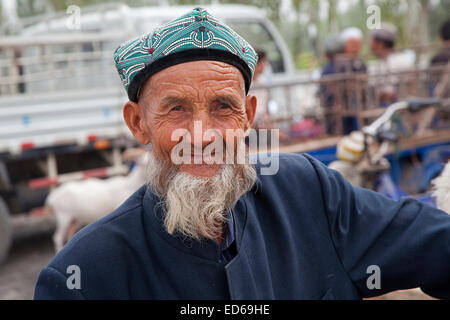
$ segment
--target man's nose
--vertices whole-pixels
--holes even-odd
[[[210,115],[205,112],[198,112],[194,118],[190,125],[189,131],[191,135],[191,142],[195,148],[203,149],[209,144],[215,141],[215,132],[218,131],[214,127],[214,121],[210,120]]]

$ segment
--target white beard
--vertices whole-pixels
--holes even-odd
[[[170,234],[178,234],[198,240],[202,237],[213,239],[221,238],[224,224],[227,219],[226,214],[231,210],[242,195],[251,190],[257,179],[256,171],[251,164],[224,164],[218,173],[210,178],[199,178],[184,172],[177,172],[176,166],[164,163],[154,156],[153,151],[149,151],[149,159],[147,169],[147,184],[151,189],[161,200],[160,204],[165,212],[164,223],[166,231]]]

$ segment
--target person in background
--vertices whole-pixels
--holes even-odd
[[[400,81],[399,75],[391,74],[412,69],[414,65],[414,59],[413,59],[405,53],[396,53],[395,49],[398,31],[396,27],[392,24],[384,23],[380,29],[376,29],[371,33],[370,47],[373,54],[378,60],[378,62],[371,71],[372,74],[379,75],[374,83],[371,83],[371,86],[376,89],[380,106],[386,106],[397,101],[398,91],[398,85]]]
[[[266,70],[268,62],[267,57],[265,50],[261,49],[255,49],[258,56],[258,61],[256,65],[253,80],[253,84],[250,90],[257,98],[258,104],[257,110],[255,115],[254,126],[255,129],[267,129],[271,127],[270,122],[270,115],[269,111],[268,106],[270,99],[270,91],[266,88],[259,88],[255,89],[253,85],[259,85],[263,86],[267,84],[266,76],[265,78],[264,73],[265,69]]]
[[[362,47],[363,39],[363,35],[360,29],[354,27],[350,27],[343,30],[340,35],[341,41],[344,47],[344,60],[342,66],[343,72],[360,72],[365,73],[367,72],[367,68],[364,62],[360,58],[360,54]]]
[[[367,74],[367,68],[360,56],[363,40],[363,34],[361,30],[355,27],[350,27],[343,30],[340,35],[341,40],[344,45],[344,52],[342,64],[342,73],[353,73],[355,75],[346,79],[343,94],[343,102],[347,109],[348,110],[356,110],[358,106],[358,100],[356,92],[357,92],[360,79],[356,74]],[[356,116],[347,116],[343,118],[343,132],[345,135],[349,134],[353,131],[358,129],[358,122]],[[359,103],[363,103],[364,98],[362,94]]]
[[[339,35],[334,34],[326,38],[323,45],[324,49],[325,56],[328,62],[323,69],[321,75],[323,77],[327,75],[337,73],[338,68],[337,65],[337,58],[339,55],[344,53],[344,46]]]
[[[327,134],[332,134],[336,132],[335,116],[329,110],[335,105],[336,96],[335,98],[335,91],[333,87],[332,82],[324,81],[328,76],[338,73],[339,68],[337,60],[339,55],[343,54],[344,50],[344,46],[339,35],[334,34],[326,38],[323,45],[326,59],[327,58],[328,62],[323,69],[321,75],[321,82],[319,92],[320,99],[325,112],[325,129]]]
[[[328,75],[342,73],[340,74],[351,73],[365,74],[367,71],[366,65],[359,57],[362,45],[363,35],[360,29],[354,27],[350,27],[343,30],[338,36],[334,36],[327,39],[324,44],[326,54],[329,60],[328,64],[324,69],[322,73],[322,79]],[[354,109],[357,103],[356,98],[353,94],[349,94],[355,83],[353,77],[349,75],[350,79],[338,80],[321,84],[321,91],[324,105],[327,110],[336,105],[336,101],[340,101],[346,109]],[[348,134],[357,129],[357,122],[355,117],[342,117],[343,134]],[[335,116],[332,114],[326,116],[327,127],[326,129],[328,134],[336,133],[335,122]],[[340,100],[335,96],[342,93]]]
[[[390,24],[384,23],[380,29],[376,29],[372,32],[370,42],[370,46],[371,50],[375,57],[381,60],[388,62],[390,56],[394,53],[397,37],[397,28]]]
[[[440,30],[440,39],[442,43],[442,47],[438,53],[432,58],[431,63],[432,66],[444,65],[448,63],[450,59],[450,20],[449,18],[442,26]]]
[[[440,30],[440,37],[442,45],[438,53],[434,56],[430,62],[430,66],[434,69],[431,72],[431,76],[430,95],[444,97],[449,96],[445,89],[445,82],[449,80],[442,78],[447,73],[448,76],[448,71],[443,70],[450,60],[450,18],[442,26]],[[435,88],[439,85],[438,89]]]
[[[269,89],[264,87],[260,88],[254,88],[255,85],[260,86],[267,86],[267,67],[269,63],[266,52],[264,49],[259,48],[255,50],[258,56],[258,61],[256,65],[252,84],[250,88],[250,92],[257,97],[257,107],[253,126],[255,130],[264,129],[270,130],[274,128],[271,117],[270,104],[276,103],[271,98]],[[267,139],[265,144],[270,145],[271,139],[271,133],[269,130],[267,135],[261,135],[261,139]],[[285,141],[287,137],[283,132],[279,131],[278,137],[281,141]]]

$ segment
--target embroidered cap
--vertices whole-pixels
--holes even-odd
[[[130,101],[137,102],[140,88],[149,77],[157,72],[174,65],[190,61],[211,60],[225,62],[238,68],[244,76],[246,92],[248,92],[258,58],[256,53],[249,43],[229,27],[212,16],[205,10],[201,8],[196,8],[177,19],[162,25],[152,32],[126,42],[117,48],[114,54],[115,64]]]

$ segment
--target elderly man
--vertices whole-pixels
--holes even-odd
[[[243,136],[228,137],[230,129],[246,131],[252,126],[257,99],[247,94],[257,59],[254,51],[246,41],[203,9],[198,8],[147,35],[126,43],[115,52],[115,61],[130,100],[124,107],[124,119],[139,143],[152,145],[149,160],[148,185],[143,186],[114,212],[81,230],[40,273],[35,292],[35,299],[357,299],[381,294],[393,290],[420,286],[427,292],[438,297],[450,297],[450,215],[411,199],[395,202],[370,191],[353,187],[338,174],[307,155],[279,155],[279,171],[275,174],[262,174],[263,163],[210,163],[211,152],[203,159],[192,151],[185,154],[194,164],[173,162],[180,140],[189,134],[195,136],[187,144],[205,153],[212,143],[226,144],[227,152],[236,148],[231,141],[243,141]],[[211,129],[220,134],[195,139],[196,130],[201,133]],[[173,133],[182,128],[183,136]]]
[[[359,57],[362,46],[363,36],[361,30],[355,27],[350,27],[343,30],[340,35],[342,43],[344,44],[344,51],[345,57],[350,61],[350,66],[345,66],[346,71],[357,72],[361,72],[365,73],[367,70],[365,65],[363,61]]]

